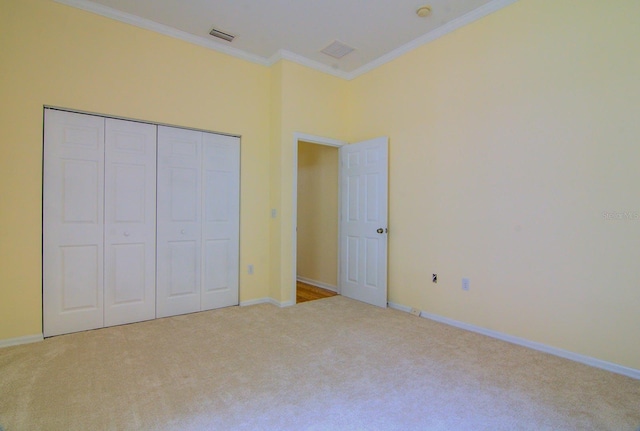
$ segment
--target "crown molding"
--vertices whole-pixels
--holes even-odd
[[[272,65],[281,60],[287,60],[316,70],[325,73],[344,79],[348,80],[352,79],[350,73],[331,67],[319,62],[286,50],[281,49],[268,59],[268,65]]]
[[[175,38],[261,65],[270,66],[281,60],[286,60],[347,80],[352,80],[411,51],[505,7],[514,3],[519,0],[494,0],[472,11],[449,22],[422,36],[350,72],[343,71],[286,50],[279,50],[271,57],[267,58],[235,48],[152,21],[86,0],[52,0],[58,3],[73,7]]]
[[[204,37],[197,36],[153,21],[130,14],[86,0],[52,0],[58,3],[73,7],[145,29],[188,42],[251,62],[267,66],[269,65],[266,58],[243,51],[208,39]]]
[[[372,61],[349,73],[349,79],[354,79],[403,55],[421,46],[429,43],[441,37],[488,15],[516,2],[517,0],[494,0],[478,8],[449,22],[398,48]]]

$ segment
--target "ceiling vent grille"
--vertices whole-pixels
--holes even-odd
[[[208,33],[213,36],[224,40],[230,42],[235,38],[235,36],[221,31],[214,28]]]
[[[339,59],[354,51],[354,48],[336,40],[326,47],[320,51],[321,52],[334,58]]]

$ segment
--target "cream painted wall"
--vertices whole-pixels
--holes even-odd
[[[297,240],[297,275],[306,279],[322,283],[337,288],[338,261],[338,148],[334,147],[309,143],[300,141],[298,147]]]
[[[0,17],[0,92],[2,103],[0,107],[0,267],[0,340],[41,333],[41,221],[43,104],[241,135],[241,268],[255,264],[254,276],[241,271],[240,300],[244,301],[268,296],[269,246],[269,192],[270,74],[269,69],[187,43],[46,0],[4,0]]]
[[[281,297],[281,280],[280,271],[281,243],[280,239],[281,233],[281,195],[280,191],[281,173],[284,168],[281,164],[283,141],[283,124],[282,117],[283,95],[283,62],[281,61],[270,68],[270,93],[271,97],[270,112],[270,121],[271,129],[269,163],[271,173],[269,182],[270,190],[270,210],[275,212],[275,217],[271,216],[269,227],[269,252],[271,256],[269,270],[269,297],[279,302]]]
[[[342,140],[347,136],[347,93],[350,82],[299,65],[288,61],[281,61],[272,67],[272,104],[280,107],[279,114],[271,114],[275,121],[272,125],[272,134],[271,175],[271,207],[277,210],[278,218],[272,219],[271,230],[271,275],[270,293],[272,298],[284,304],[295,303],[294,291],[295,275],[295,268],[293,264],[293,175],[295,163],[294,156],[294,132],[302,133]]]
[[[638,111],[640,104],[640,31],[636,18],[640,13],[640,2],[633,0],[607,2],[558,0],[522,0],[350,82],[350,139],[357,140],[383,135],[390,135],[390,206],[389,283],[390,301],[419,308],[435,314],[640,370],[640,156]],[[470,277],[470,292],[461,290],[461,277]],[[430,283],[431,273],[439,274],[439,284]]]

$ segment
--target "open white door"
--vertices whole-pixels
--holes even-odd
[[[387,237],[388,173],[388,137],[380,137],[372,140],[346,145],[340,148],[340,196],[341,201],[340,220],[340,277],[341,295],[382,307],[387,307]]]

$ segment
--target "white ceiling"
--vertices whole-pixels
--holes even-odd
[[[425,43],[516,1],[510,0],[247,0],[54,0],[59,2],[174,36],[259,63],[270,64],[283,57],[346,78],[350,78],[369,70],[419,45]],[[338,60],[320,52],[335,39],[355,48],[353,52]],[[213,27],[236,36],[232,42],[226,42],[208,35]],[[432,14],[423,19],[416,15],[416,10],[423,5],[431,6]]]

